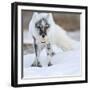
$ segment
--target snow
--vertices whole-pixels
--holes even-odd
[[[31,65],[33,62],[35,58],[35,54],[34,53],[32,54],[28,54],[24,55],[23,63],[24,62],[23,68],[24,74],[23,72],[24,78],[24,79],[39,78],[55,77],[63,77],[67,76],[66,77],[70,76],[74,77],[72,76],[80,76],[81,74],[81,65],[80,61],[81,63],[80,56],[80,41],[79,43],[80,37],[80,32],[78,31],[76,32],[70,32],[67,34],[71,36],[70,37],[76,40],[78,40],[78,42],[76,42],[75,47],[76,47],[75,49],[71,51],[63,52],[61,49],[54,45],[52,46],[54,51],[56,54],[53,56],[51,61],[53,65],[49,67],[47,65],[48,61],[47,58],[46,51],[47,50],[43,49],[40,55],[40,58],[39,59],[42,65],[42,67],[31,67]],[[28,31],[25,31],[24,34],[24,42],[25,44],[32,43],[33,43],[33,39],[32,41],[31,35],[28,35]]]
[[[80,30],[76,30],[72,32],[68,32],[68,35],[72,38],[78,41],[80,41]]]
[[[80,58],[80,50],[79,48],[71,51],[64,52],[59,48],[54,45],[53,44],[53,48],[56,54],[53,56],[51,61],[53,65],[48,67],[47,64],[48,63],[45,49],[43,49],[40,55],[40,59],[39,59],[42,65],[42,67],[31,67],[31,65],[33,62],[35,58],[35,55],[34,54],[30,54],[24,55],[24,79],[35,78],[41,78],[54,77],[58,77],[73,76],[79,76],[81,75],[81,71]]]

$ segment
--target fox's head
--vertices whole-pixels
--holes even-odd
[[[39,13],[35,12],[33,15],[34,20],[35,18],[34,22],[34,26],[39,37],[40,37],[41,43],[45,43],[46,41],[48,31],[49,33],[49,29],[51,26],[51,22],[52,14],[50,13]]]

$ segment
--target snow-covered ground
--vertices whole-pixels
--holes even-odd
[[[81,74],[81,65],[80,61],[81,63],[80,58],[80,43],[75,43],[78,45],[75,45],[79,47],[74,50],[65,52],[64,52],[59,48],[58,47],[54,45],[52,46],[54,51],[55,51],[56,54],[53,56],[52,61],[51,61],[53,65],[49,67],[47,66],[47,62],[48,63],[45,49],[43,49],[40,55],[40,61],[43,67],[31,67],[31,65],[33,62],[35,58],[35,57],[34,53],[30,54],[28,54],[24,55],[24,60],[23,58],[24,62],[23,60],[24,63],[23,68],[24,72],[23,76],[24,74],[24,79],[35,78],[41,78],[54,77],[58,77],[73,76],[80,76]],[[72,34],[72,35],[76,35],[77,33],[76,34]],[[28,43],[28,38],[27,41],[26,43]],[[30,42],[30,39],[29,40]]]

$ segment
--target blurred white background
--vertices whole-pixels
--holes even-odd
[[[10,77],[11,73],[11,2],[18,1],[22,1],[22,0],[1,0],[0,5],[0,55],[1,53],[0,58],[0,90],[13,90],[16,88],[12,88],[10,85],[11,75]],[[41,89],[45,90],[47,89],[50,90],[48,89],[57,90],[66,90],[66,89],[70,90],[74,89],[73,90],[81,89],[79,90],[89,90],[90,86],[89,84],[90,84],[90,79],[89,77],[89,82],[87,85],[87,83],[85,84],[74,84],[66,85],[62,86],[64,85],[49,86],[37,87],[18,88],[16,89],[25,90],[23,89],[32,90],[43,90]],[[90,10],[90,2],[89,2],[90,0],[25,0],[23,1],[33,2],[41,3],[39,2],[46,3],[60,4],[75,5],[87,5],[89,8]],[[89,10],[88,16],[90,16],[90,12]],[[89,71],[89,75],[90,77],[90,70]],[[90,30],[88,33],[88,34],[90,34]],[[88,61],[89,65],[90,63],[90,61]],[[90,20],[90,18],[87,19]],[[90,35],[89,35],[89,39],[90,37]],[[89,47],[88,49],[90,49]],[[90,65],[89,66],[90,69]],[[90,21],[89,22],[90,24]]]

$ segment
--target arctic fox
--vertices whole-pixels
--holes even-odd
[[[75,48],[75,41],[70,38],[67,34],[65,30],[63,28],[56,24],[53,18],[52,13],[40,13],[34,12],[31,20],[29,24],[29,31],[32,36],[34,40],[34,45],[36,57],[36,59],[32,65],[33,66],[41,66],[40,62],[39,61],[39,57],[41,49],[41,45],[42,46],[46,47],[47,51],[48,60],[49,58],[50,60],[53,54],[53,51],[51,47],[51,45],[55,44],[55,45],[59,47],[64,51],[71,50]],[[49,60],[48,66],[52,65],[50,61]]]

